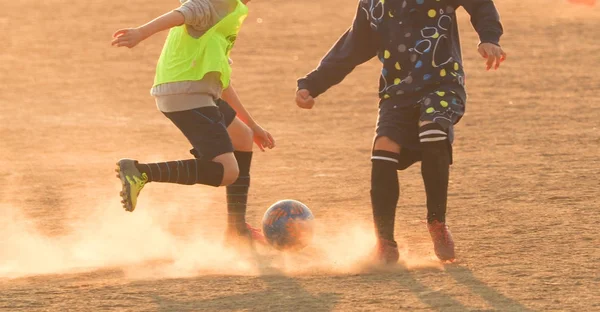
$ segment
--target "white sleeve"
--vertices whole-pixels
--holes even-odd
[[[201,30],[205,30],[211,27],[212,21],[212,17],[213,11],[209,0],[188,0],[175,10],[181,13],[184,17],[184,23],[189,26],[195,29]]]

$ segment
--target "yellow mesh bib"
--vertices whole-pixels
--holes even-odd
[[[157,64],[154,86],[166,83],[185,81],[199,81],[209,72],[220,72],[220,79],[224,89],[229,86],[231,74],[231,67],[229,63],[229,56],[242,24],[248,13],[248,7],[238,0],[235,9],[207,31],[199,38],[195,38],[189,35],[185,25],[175,27],[170,30]]]

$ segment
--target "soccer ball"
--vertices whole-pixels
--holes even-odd
[[[269,244],[280,250],[298,250],[307,246],[312,240],[313,236],[314,216],[308,207],[299,201],[293,200],[281,200],[272,205],[265,213],[262,222],[263,232]]]

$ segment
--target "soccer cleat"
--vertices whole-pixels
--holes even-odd
[[[246,222],[245,228],[241,230],[233,229],[228,229],[225,234],[225,243],[228,245],[238,246],[243,243],[248,243],[252,244],[254,243],[258,243],[262,245],[267,245],[267,242],[261,230],[254,228],[247,223]]]
[[[252,226],[247,223],[246,222],[246,227],[248,231],[249,236],[251,237],[252,241],[256,242],[262,245],[266,245],[267,243],[266,239],[264,235],[260,229],[253,228]]]
[[[123,207],[126,211],[133,212],[135,209],[138,197],[140,192],[148,181],[147,173],[140,173],[136,166],[137,161],[130,159],[122,159],[117,162],[116,172],[118,173],[117,177],[121,180],[122,186],[122,190],[120,193],[122,200]]]
[[[433,242],[434,246],[434,250],[436,255],[440,260],[445,261],[453,261],[455,258],[454,242],[451,234],[448,227],[445,223],[435,220],[431,223],[428,223],[427,226]]]
[[[399,252],[397,242],[384,239],[379,239],[376,246],[375,253],[375,261],[384,264],[388,265],[392,265],[397,263],[399,259]]]

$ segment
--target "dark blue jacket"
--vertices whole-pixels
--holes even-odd
[[[383,64],[380,80],[379,96],[383,99],[414,95],[443,86],[453,89],[464,98],[464,77],[456,13],[456,9],[461,6],[470,14],[472,24],[479,35],[480,41],[498,45],[503,31],[498,12],[492,0],[360,0],[353,24],[341,37],[322,60],[317,68],[305,77],[298,80],[298,89],[309,89],[311,96],[316,97],[340,82],[357,66],[377,55]]]

